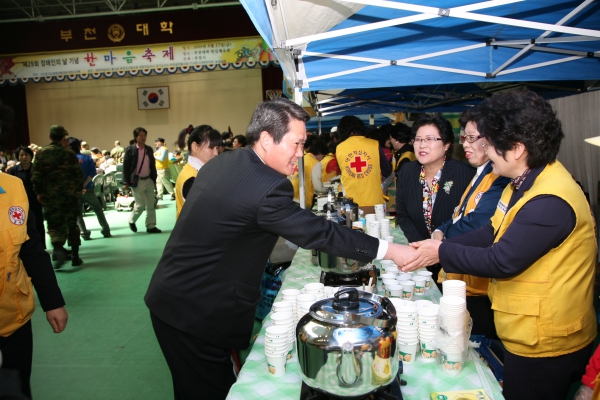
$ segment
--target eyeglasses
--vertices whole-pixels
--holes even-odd
[[[472,143],[482,138],[482,136],[480,135],[476,136],[468,135],[459,135],[459,141],[461,144],[465,142],[466,140],[468,143]]]
[[[413,144],[418,142],[419,143],[423,144],[425,143],[430,144],[430,145],[435,143],[436,141],[443,140],[442,138],[428,137],[424,138],[420,138],[416,137],[416,138],[410,141],[409,144],[413,145]]]

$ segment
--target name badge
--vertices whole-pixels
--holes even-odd
[[[501,200],[500,199],[497,205],[497,209],[498,209],[504,214],[506,214],[507,210],[507,205]]]

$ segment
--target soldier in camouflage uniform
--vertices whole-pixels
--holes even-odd
[[[67,240],[72,252],[72,266],[78,266],[84,262],[79,257],[80,233],[77,223],[77,212],[79,205],[78,199],[83,187],[83,174],[76,156],[74,152],[68,148],[67,131],[61,126],[55,125],[50,128],[50,138],[52,143],[38,151],[32,167],[32,182],[39,201],[43,205],[44,217],[47,222],[48,233],[51,239],[51,243],[54,249],[53,257],[55,261],[54,268],[60,268],[67,258],[67,252],[64,245]]]

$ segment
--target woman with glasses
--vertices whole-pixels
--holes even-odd
[[[464,112],[460,117],[459,122],[462,128],[459,140],[462,143],[465,155],[469,162],[477,171],[470,184],[463,193],[460,203],[451,218],[433,232],[432,238],[439,240],[455,237],[479,228],[487,224],[493,215],[501,195],[511,179],[494,174],[490,160],[486,153],[485,146],[486,142],[477,129],[477,122],[481,117],[476,111],[471,109]],[[446,280],[462,280],[466,282],[467,288],[467,307],[473,320],[472,334],[481,334],[491,339],[498,339],[494,325],[493,314],[488,296],[489,279],[463,274],[445,273],[443,266],[439,276],[440,283]]]
[[[507,400],[524,399],[565,400],[572,382],[580,380],[592,352],[597,326],[593,303],[597,245],[594,220],[584,194],[571,175],[556,158],[564,135],[560,123],[548,102],[532,91],[516,91],[505,93],[498,93],[478,105],[481,116],[477,128],[486,141],[486,151],[496,174],[510,178],[512,182],[503,192],[492,219],[484,227],[445,241],[431,240],[413,244],[418,250],[402,269],[409,270],[440,261],[446,272],[461,273],[491,278],[488,294],[492,304],[497,332],[505,347],[503,394]]]
[[[409,242],[417,242],[430,238],[435,229],[451,218],[454,209],[459,203],[464,190],[470,183],[475,173],[475,168],[452,158],[454,135],[451,124],[441,116],[425,114],[416,120],[412,127],[412,144],[414,148],[416,160],[403,166],[398,176],[396,200],[396,212],[397,222]],[[438,274],[440,268],[439,264],[427,266],[433,274],[432,278],[437,282]]]

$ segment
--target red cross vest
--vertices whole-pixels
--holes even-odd
[[[363,136],[352,136],[339,144],[336,149],[336,158],[341,171],[341,181],[346,193],[346,197],[350,197],[360,206],[371,206],[384,203],[384,199],[381,184],[381,175],[379,149],[379,143],[375,140],[366,138]]]
[[[328,182],[334,177],[338,175],[336,171],[327,172],[327,167],[329,162],[336,158],[333,154],[329,153],[329,154],[325,155],[320,162],[322,166],[322,182]]]
[[[29,207],[27,196],[21,180],[3,172],[0,176],[0,186],[3,190],[0,194],[0,237],[2,241],[0,248],[0,336],[6,337],[10,335],[30,320],[35,308],[35,300],[32,283],[19,256],[21,245],[29,238],[27,234],[27,222]]]

